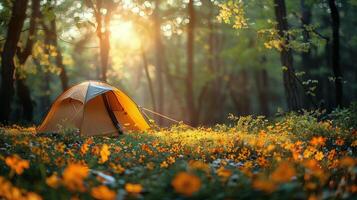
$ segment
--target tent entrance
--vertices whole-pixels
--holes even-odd
[[[112,109],[108,100],[107,93],[103,93],[102,95],[101,93],[106,110],[114,126],[117,130],[119,134],[119,135],[123,134],[123,132],[118,120],[117,119],[115,115],[113,110]]]

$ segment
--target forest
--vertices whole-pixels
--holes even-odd
[[[110,0],[1,0],[0,8],[0,199],[280,199],[355,199],[357,194],[356,176],[357,170],[357,55],[357,33],[357,0]]]

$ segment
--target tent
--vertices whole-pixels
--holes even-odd
[[[46,132],[58,132],[62,128],[73,128],[79,130],[81,135],[89,136],[98,135],[111,135],[120,134],[127,131],[140,131],[150,129],[149,125],[136,104],[125,93],[118,89],[105,83],[96,81],[86,81],[70,88],[63,93],[56,99],[47,115],[40,126],[38,127],[37,132],[41,133]]]

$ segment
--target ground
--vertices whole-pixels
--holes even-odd
[[[20,196],[25,199],[145,199],[297,199],[356,199],[357,187],[356,183],[357,165],[356,151],[357,143],[357,132],[354,125],[354,120],[345,113],[340,112],[331,117],[322,117],[321,113],[312,112],[303,114],[285,114],[269,120],[262,117],[238,117],[230,116],[232,122],[225,125],[217,125],[213,127],[193,129],[184,125],[175,126],[169,129],[153,130],[142,133],[129,133],[115,137],[81,137],[66,129],[58,134],[36,134],[33,128],[26,128],[15,126],[0,128],[0,198],[16,199]]]

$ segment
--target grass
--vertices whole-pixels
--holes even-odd
[[[357,190],[356,180],[357,166],[356,168],[357,133],[354,123],[340,118],[353,117],[353,112],[344,111],[335,111],[334,116],[322,118],[320,113],[289,114],[270,120],[260,117],[255,118],[250,116],[238,118],[230,116],[232,123],[228,125],[219,125],[209,128],[201,128],[193,129],[180,125],[165,129],[140,133],[130,133],[117,137],[81,137],[68,131],[58,134],[36,134],[33,128],[25,128],[17,126],[0,128],[0,197],[11,198],[20,196],[26,199],[93,199],[187,199],[302,199],[355,199]]]

